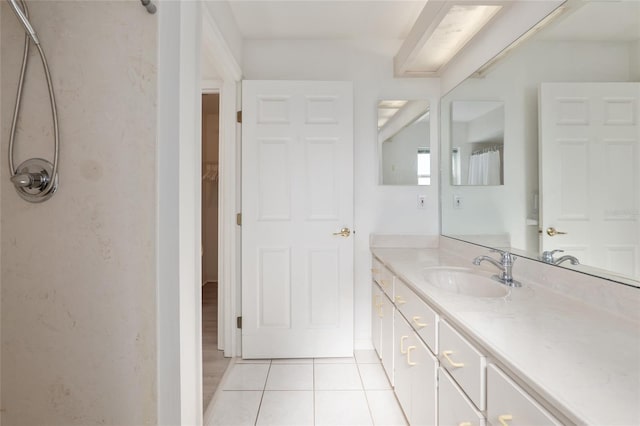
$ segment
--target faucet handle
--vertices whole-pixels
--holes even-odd
[[[489,251],[499,253],[501,257],[501,261],[503,265],[509,264],[513,264],[513,262],[518,258],[511,253],[511,252],[504,250],[496,249],[492,249]]]
[[[561,253],[565,251],[560,249],[554,249],[556,250],[548,251],[544,251],[541,256],[541,260],[542,260],[547,263],[552,263],[555,261],[554,256],[554,254],[559,252]]]

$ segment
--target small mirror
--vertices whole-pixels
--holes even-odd
[[[431,185],[431,157],[429,111],[429,102],[424,100],[415,101],[411,100],[383,100],[378,103],[378,146],[380,155],[379,162],[379,183],[383,185]]]
[[[500,101],[453,101],[452,105],[451,118],[451,181],[453,185],[461,185],[492,186],[504,184],[504,103]]]

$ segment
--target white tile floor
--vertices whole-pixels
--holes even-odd
[[[205,426],[269,425],[280,426],[289,425],[344,426],[372,425],[389,426],[405,426],[406,422],[377,356],[374,351],[356,351],[354,358],[272,360],[237,360],[231,365],[214,397],[212,409],[206,413]]]

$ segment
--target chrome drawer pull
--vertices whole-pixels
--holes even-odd
[[[454,352],[452,351],[443,351],[442,354],[443,356],[447,361],[450,365],[451,367],[458,368],[464,367],[464,363],[456,362],[455,362],[448,356],[450,355]]]

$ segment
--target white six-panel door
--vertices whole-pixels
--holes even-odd
[[[542,250],[564,249],[569,254],[576,256],[582,263],[633,277],[640,278],[640,83],[542,83],[540,90],[540,146]],[[550,226],[565,234],[549,236],[546,231]]]
[[[242,166],[242,358],[282,358],[351,356],[353,352],[353,236],[333,235],[345,227],[352,231],[353,217],[353,90],[349,82],[269,81],[243,81]]]

